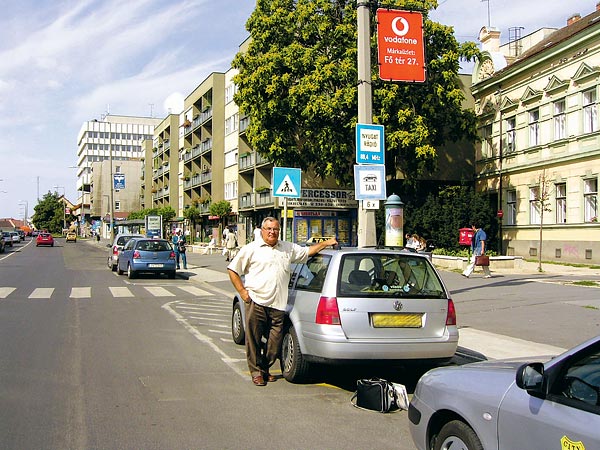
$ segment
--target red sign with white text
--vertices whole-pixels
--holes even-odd
[[[423,27],[423,18],[421,13],[417,12],[397,10],[377,9],[377,20],[379,72],[379,79],[393,81],[424,82],[426,78]]]

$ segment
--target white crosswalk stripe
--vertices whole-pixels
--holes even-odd
[[[165,297],[174,296],[176,295],[172,293],[166,289],[162,287],[158,286],[145,286],[144,288],[152,295],[158,297]]]
[[[193,295],[198,296],[204,296],[209,295],[211,296],[215,294],[213,294],[207,291],[201,289],[194,286],[179,286],[179,289],[181,289]]]
[[[91,298],[91,287],[74,287],[71,289],[71,293],[70,298]]]
[[[50,299],[55,289],[53,288],[35,288],[28,298],[33,299]]]
[[[125,287],[109,287],[109,289],[113,297],[117,298],[134,297],[134,295],[130,290],[129,288]]]
[[[16,288],[10,287],[0,287],[0,298],[5,298],[9,295],[14,291],[16,290]]]

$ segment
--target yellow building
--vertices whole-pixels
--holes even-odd
[[[574,15],[562,29],[543,29],[522,38],[513,28],[509,44],[500,45],[500,31],[485,27],[480,32],[483,54],[474,69],[472,90],[482,141],[476,153],[476,181],[478,190],[497,192],[502,248],[503,254],[536,257],[541,253],[542,259],[590,264],[600,260],[600,226],[597,221],[598,178],[600,171],[600,124],[598,116],[598,102],[600,78],[600,13],[598,9],[585,17]]]

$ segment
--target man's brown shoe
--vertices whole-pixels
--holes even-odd
[[[268,382],[274,382],[278,379],[275,376],[270,374],[271,373],[267,373],[266,372],[265,377]]]
[[[252,382],[257,386],[265,386],[266,384],[266,383],[262,375],[252,376]]]

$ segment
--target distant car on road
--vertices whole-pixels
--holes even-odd
[[[66,242],[76,242],[77,240],[77,235],[75,232],[71,231],[66,234]]]
[[[107,264],[109,268],[113,271],[117,271],[117,264],[119,252],[123,249],[125,245],[130,239],[135,238],[144,238],[145,236],[138,234],[133,234],[121,233],[115,237],[112,244],[107,244],[107,246],[110,250],[107,260]]]
[[[20,229],[18,229],[17,232],[19,234],[20,238],[21,241],[25,241],[25,237],[26,235],[25,231],[24,231]]]
[[[13,247],[13,241],[10,232],[4,231],[2,233],[2,238],[5,243],[6,247],[7,246]]]
[[[426,256],[404,250],[380,248],[342,248],[338,250],[327,249],[312,257],[304,264],[293,265],[291,275],[281,357],[281,368],[284,378],[291,382],[303,382],[310,378],[311,370],[318,364],[343,364],[406,361],[433,364],[444,363],[454,356],[459,341],[454,304],[438,273]],[[238,295],[233,298],[232,323],[232,336],[235,343],[243,344],[245,340],[245,307]]]
[[[21,242],[21,236],[16,231],[12,231],[10,232],[11,238],[13,243],[17,243],[17,244]]]
[[[36,238],[36,247],[46,245],[44,246],[49,246],[53,247],[54,245],[54,241],[53,237],[50,233],[42,232],[41,231]]]
[[[421,377],[417,384],[408,411],[409,425],[413,441],[419,450],[458,449],[468,450],[497,449],[600,449],[600,335],[544,363],[520,359],[490,361],[433,369]]]
[[[117,269],[117,273],[120,275],[127,271],[129,279],[135,278],[139,273],[153,273],[157,274],[164,273],[170,278],[175,278],[176,272],[176,264],[175,253],[170,242],[164,239],[135,238],[129,240],[118,254]]]

